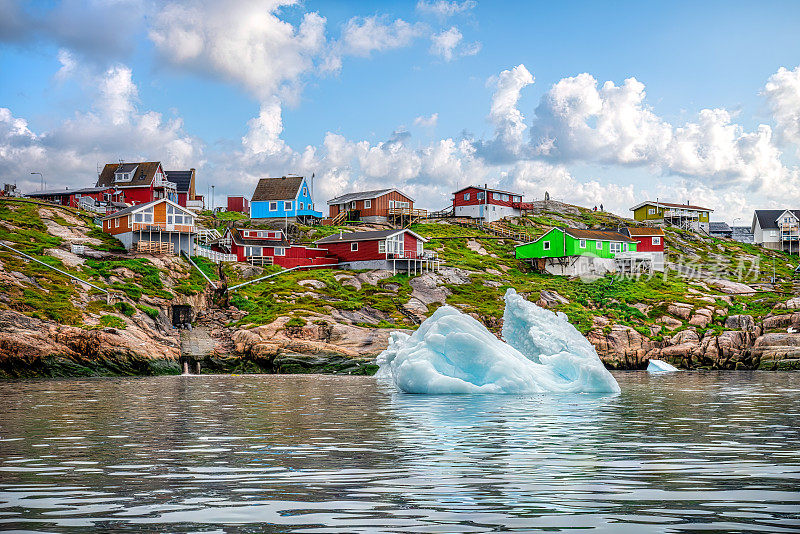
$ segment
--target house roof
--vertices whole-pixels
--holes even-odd
[[[124,172],[129,172],[136,168],[135,174],[131,180],[117,184],[123,187],[136,186],[146,186],[152,183],[156,170],[160,167],[160,162],[142,162],[138,163],[111,163],[105,165],[97,181],[97,186],[115,186],[115,174],[118,170]]]
[[[525,196],[520,193],[516,193],[504,190],[479,186],[467,186],[454,192],[453,195],[457,194],[468,189],[477,189],[483,191],[502,193],[520,197]]]
[[[25,195],[25,196],[30,197],[59,196],[66,196],[76,194],[88,194],[101,192],[109,189],[113,189],[113,187],[108,186],[106,187],[91,187],[69,190],[71,189],[56,189],[32,192]]]
[[[598,230],[588,230],[573,228],[564,228],[565,233],[577,239],[586,239],[603,240],[623,242],[635,242],[635,240],[623,234],[616,231]]]
[[[240,234],[240,230],[248,230],[247,228],[241,229],[234,227],[230,229],[231,233],[232,242],[241,246],[246,246],[289,247],[292,245],[283,237],[277,240],[273,239],[259,238],[243,238]]]
[[[284,176],[275,178],[264,178],[260,179],[252,196],[251,202],[277,200],[294,200],[304,180],[302,176]]]
[[[690,209],[702,211],[706,211],[710,212],[715,211],[712,209],[688,204],[679,204],[667,202],[659,201],[644,201],[630,208],[630,211],[634,211],[644,206],[651,205],[655,206],[656,205],[665,207],[669,208],[684,209]]]
[[[625,229],[631,237],[636,236],[665,236],[664,230],[660,228],[650,227],[626,227]]]
[[[757,220],[761,229],[778,229],[777,221],[781,214],[787,211],[786,209],[771,209],[769,210],[754,210],[753,228],[756,221]],[[787,210],[791,212],[800,218],[800,210]]]
[[[732,229],[727,223],[723,222],[709,222],[709,232],[726,233],[731,233]]]
[[[384,189],[366,191],[349,193],[341,195],[327,201],[328,205],[338,204],[361,200],[372,199],[382,196],[391,192],[396,192],[413,202],[415,200],[395,188],[390,188]]]
[[[150,202],[129,206],[106,216],[101,219],[102,220],[114,219],[120,216],[127,215],[155,205],[159,203],[165,202],[179,209],[185,214],[193,215],[189,210],[166,198],[162,198]]]
[[[191,168],[190,170],[176,171],[164,171],[165,175],[169,181],[175,183],[177,192],[182,193],[188,193],[190,190],[191,182],[194,172]]]
[[[408,232],[423,242],[429,241],[411,230],[405,229],[400,230],[394,229],[389,230],[368,231],[358,232],[353,232],[341,234],[336,234],[314,241],[315,244],[327,244],[343,242],[368,241],[383,239],[402,233]]]

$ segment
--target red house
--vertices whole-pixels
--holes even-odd
[[[169,180],[162,167],[160,162],[141,162],[137,163],[120,163],[106,164],[97,181],[97,187],[113,187],[115,191],[113,201],[122,202],[133,205],[145,203],[164,198],[177,203],[178,199],[177,184]]]
[[[425,238],[407,229],[340,233],[315,241],[316,246],[327,250],[329,255],[337,257],[339,262],[345,264],[352,269],[386,269],[395,271],[398,269],[410,272],[420,272],[425,267],[438,269],[438,261],[435,255],[424,250]]]
[[[453,193],[453,209],[455,217],[464,217],[480,219],[489,222],[508,217],[521,215],[522,201],[522,194],[484,187],[469,186]]]
[[[662,228],[646,227],[627,227],[622,232],[638,242],[636,252],[664,252],[664,246],[665,234]]]
[[[264,264],[272,264],[287,268],[316,265],[332,265],[338,263],[338,259],[329,255],[327,249],[292,245],[286,238],[282,230],[272,230],[237,228],[228,228],[224,236],[210,243],[211,249],[223,253],[236,255],[237,261]]]
[[[238,196],[233,196],[229,195],[227,198],[227,212],[235,212],[244,213],[249,215],[250,211],[250,204],[249,200],[245,197],[240,195]]]

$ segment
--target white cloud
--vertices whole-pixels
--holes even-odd
[[[433,128],[437,125],[438,119],[438,113],[434,113],[428,117],[424,116],[419,116],[414,119],[413,124],[420,127],[427,128]]]
[[[463,35],[455,26],[432,35],[430,52],[434,55],[438,56],[449,62],[457,56],[468,56],[475,55],[481,50],[481,44],[477,42],[467,44],[463,43]]]
[[[502,71],[496,81],[496,89],[492,97],[489,119],[494,126],[496,139],[503,151],[517,154],[523,144],[523,136],[527,129],[522,112],[516,108],[523,88],[534,83],[534,78],[524,65],[518,65],[512,69]]]
[[[431,14],[442,18],[446,18],[472,10],[478,4],[473,0],[464,0],[463,2],[442,0],[438,0],[431,2],[420,0],[417,4],[416,9],[420,12],[426,14]]]
[[[14,116],[9,108],[0,108],[0,175],[16,181],[23,192],[39,189],[38,178],[33,180],[29,172],[42,172],[50,187],[84,187],[93,185],[96,180],[96,166],[122,158],[129,161],[157,159],[163,162],[168,169],[195,167],[203,166],[202,143],[185,132],[180,118],[164,119],[161,114],[153,111],[138,111],[136,104],[137,88],[133,82],[130,69],[119,64],[90,82],[96,89],[92,111],[78,113],[49,131],[38,133],[31,130],[26,120]]]
[[[783,67],[770,77],[764,88],[763,92],[772,113],[772,117],[775,123],[775,130],[778,140],[786,144],[794,144],[798,155],[800,155],[800,65],[791,71]]]
[[[295,4],[293,0],[271,0],[218,2],[214,0],[188,0],[184,2],[171,2],[165,5],[155,17],[149,36],[162,56],[173,65],[211,74],[237,83],[261,100],[265,100],[277,94],[289,99],[296,99],[302,82],[302,76],[313,69],[316,61],[320,59],[326,44],[325,29],[326,19],[314,12],[304,14],[299,25],[295,26],[278,17],[279,8]]]
[[[73,75],[77,67],[77,62],[73,54],[67,50],[62,48],[58,52],[57,56],[61,66],[58,72],[56,73],[55,78],[59,80],[63,80]]]
[[[385,51],[408,46],[415,39],[421,36],[425,29],[423,25],[417,23],[413,24],[400,19],[390,22],[386,22],[384,17],[376,16],[368,17],[353,17],[345,24],[342,34],[342,44],[344,52],[351,55],[366,57],[375,51]]]
[[[249,153],[256,155],[266,155],[273,156],[282,152],[286,149],[284,141],[280,138],[283,128],[280,102],[274,97],[270,102],[262,104],[259,116],[248,121],[249,131],[242,140],[242,144]]]

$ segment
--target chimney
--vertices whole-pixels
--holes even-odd
[[[343,237],[343,230],[340,229],[339,236],[340,239],[344,238]]]

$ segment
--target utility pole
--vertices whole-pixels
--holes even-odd
[[[212,198],[211,209],[212,213],[214,212],[215,202],[214,196],[215,190],[215,185],[211,185],[212,193]]]
[[[32,172],[29,174],[34,175],[40,175],[41,181],[41,185],[40,187],[41,191],[44,191],[44,185],[43,174],[40,172]]]

